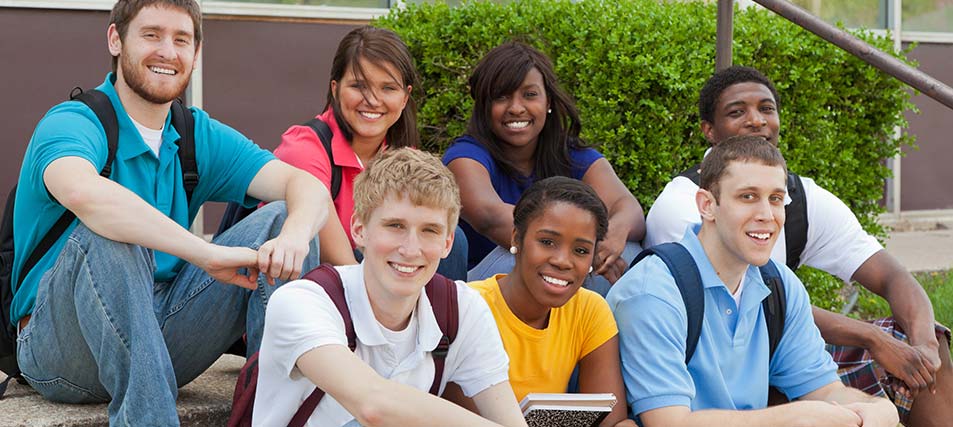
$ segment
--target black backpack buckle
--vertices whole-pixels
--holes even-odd
[[[183,172],[183,185],[187,188],[195,188],[199,181],[199,175],[195,172]]]
[[[450,343],[450,339],[445,335],[443,335],[438,344],[436,348],[431,353],[433,357],[437,357],[444,358],[447,356],[449,349]]]

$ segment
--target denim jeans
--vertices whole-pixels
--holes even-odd
[[[41,279],[31,320],[18,338],[18,361],[24,377],[43,397],[52,401],[74,403],[110,402],[108,408],[110,426],[144,425],[179,426],[176,408],[177,389],[195,379],[247,330],[249,354],[256,352],[260,344],[265,305],[274,288],[260,277],[257,291],[218,282],[196,266],[186,264],[172,282],[156,282],[153,278],[155,264],[153,252],[143,247],[109,240],[78,224],[53,266]],[[271,203],[234,226],[215,240],[218,245],[256,248],[278,234],[287,215],[284,203]],[[314,239],[302,271],[308,271],[319,264],[318,241]]]
[[[453,280],[467,280],[468,241],[461,227],[457,226],[454,233],[454,241],[450,253],[446,258],[442,259],[436,272],[442,275]]]
[[[467,270],[468,242],[465,234],[462,229],[458,226],[455,231],[454,236],[454,241],[450,252],[448,256],[440,261],[436,272],[450,279],[455,280],[467,281]],[[355,258],[358,262],[362,262],[363,258],[363,253],[355,248],[354,252]]]
[[[497,274],[509,274],[515,266],[515,258],[507,249],[497,246],[482,260],[467,273],[467,281],[472,281],[483,280]],[[612,285],[603,276],[597,275],[590,275],[582,286],[596,292],[605,297]],[[621,256],[628,264],[641,252],[642,248],[638,242],[627,242],[625,247]]]

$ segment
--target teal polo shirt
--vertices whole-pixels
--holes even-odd
[[[177,152],[179,135],[171,124],[171,112],[166,118],[158,157],[145,143],[122,105],[114,88],[115,77],[111,72],[97,89],[107,94],[116,111],[119,127],[119,141],[111,179],[129,190],[183,227],[189,228],[200,207],[207,201],[234,201],[252,205],[258,201],[246,196],[248,185],[260,169],[274,157],[235,130],[211,118],[202,110],[194,108],[196,161],[200,179],[189,204],[182,182],[182,167]],[[14,214],[15,250],[13,280],[18,280],[20,270],[30,253],[65,210],[48,192],[43,181],[44,170],[52,161],[64,157],[82,157],[101,170],[106,162],[108,150],[103,127],[91,109],[79,101],[67,101],[52,108],[39,122],[26,151],[18,181]],[[66,240],[79,220],[73,223],[25,278],[15,292],[11,313],[12,322],[32,312],[38,283],[43,274],[52,267]],[[154,276],[156,281],[171,281],[184,264],[184,260],[155,250],[156,269]]]
[[[693,410],[715,409],[736,410],[759,409],[767,406],[769,384],[778,388],[790,398],[797,398],[838,380],[834,364],[814,323],[808,295],[799,279],[785,265],[778,265],[785,288],[787,305],[784,333],[773,358],[769,361],[769,339],[761,301],[770,294],[756,266],[749,266],[745,274],[740,307],[735,302],[724,283],[718,277],[697,237],[700,224],[688,227],[681,244],[687,248],[698,266],[704,289],[705,311],[701,334],[693,357],[687,366],[684,361],[687,330],[687,316],[685,307],[672,275],[662,260],[655,255],[648,257],[627,272],[609,291],[607,299],[618,323],[622,366],[628,401],[634,415],[667,406],[686,406]]]

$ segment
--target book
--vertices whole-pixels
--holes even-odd
[[[529,427],[596,427],[611,411],[617,400],[613,393],[529,393],[520,403],[520,407]]]

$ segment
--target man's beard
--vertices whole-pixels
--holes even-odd
[[[141,67],[131,63],[128,55],[120,55],[120,63],[124,80],[127,86],[136,94],[147,101],[156,104],[165,104],[181,96],[188,85],[189,81],[189,77],[181,78],[180,84],[176,87],[166,90],[161,89],[149,84],[145,73],[152,73],[147,67]]]

